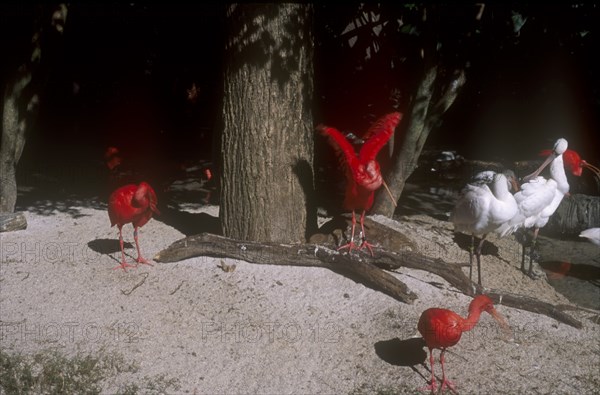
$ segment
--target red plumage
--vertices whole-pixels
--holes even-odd
[[[369,129],[363,137],[364,142],[359,154],[359,158],[362,163],[367,163],[372,160],[375,160],[377,155],[380,150],[388,141],[402,118],[402,114],[398,112],[394,112],[386,115],[377,120]]]
[[[123,245],[122,228],[126,223],[132,223],[134,230],[134,236],[138,257],[135,262],[139,263],[151,264],[141,255],[138,239],[138,228],[146,224],[152,217],[153,213],[160,215],[157,205],[158,204],[156,194],[152,187],[147,182],[141,182],[139,185],[131,184],[121,187],[114,191],[109,197],[108,212],[111,226],[118,225],[120,245],[122,256],[121,264],[115,268],[125,269],[128,267],[136,267],[126,263],[125,258]]]
[[[342,133],[334,128],[320,125],[316,128],[320,133],[328,137],[330,143],[341,157],[345,168],[347,183],[343,207],[348,210],[352,210],[352,234],[350,242],[339,249],[348,248],[350,252],[356,246],[353,241],[355,225],[355,210],[362,209],[361,224],[363,239],[360,249],[367,247],[372,254],[371,244],[367,242],[364,230],[364,216],[366,211],[372,207],[374,199],[374,193],[383,183],[379,164],[376,160],[376,156],[381,149],[389,140],[402,117],[401,113],[395,112],[383,116],[370,127],[364,138],[365,142],[357,155],[354,148]]]
[[[469,313],[467,318],[463,318],[451,310],[436,308],[431,308],[424,311],[421,316],[418,323],[418,329],[426,343],[429,349],[431,370],[432,376],[430,385],[423,389],[431,390],[434,394],[437,388],[437,384],[434,373],[434,367],[433,349],[441,349],[440,359],[440,363],[442,367],[442,379],[441,392],[447,386],[455,391],[454,385],[446,379],[444,367],[444,355],[447,348],[456,345],[459,341],[463,332],[472,330],[477,323],[482,312],[487,312],[496,320],[505,331],[509,331],[510,329],[503,316],[495,310],[492,300],[487,295],[477,295],[469,305]]]
[[[568,149],[562,154],[564,163],[568,168],[574,176],[581,176],[584,167],[593,172],[600,180],[600,171],[597,167],[590,164],[581,158],[579,154],[575,150]],[[549,156],[553,151],[551,150],[542,150],[538,155],[545,157]]]

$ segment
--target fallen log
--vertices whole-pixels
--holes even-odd
[[[460,268],[463,264],[448,263],[439,258],[432,258],[410,251],[404,251],[397,253],[379,249],[374,264],[382,269],[393,270],[403,267],[420,270],[424,270],[439,276],[464,293],[471,296],[475,294],[475,289],[468,277],[464,274]]]
[[[555,213],[550,218],[549,222],[543,229],[543,234],[550,235],[565,235],[578,236],[582,230],[600,225],[600,196],[593,196],[581,194],[572,194],[563,198]]]
[[[410,304],[418,297],[404,283],[389,273],[382,270],[376,266],[366,258],[340,253],[322,246],[309,244],[299,245],[294,245],[240,241],[208,233],[197,234],[177,241],[154,257],[156,262],[173,262],[197,256],[208,256],[243,260],[250,263],[279,265],[323,267],[344,274],[348,274],[354,279],[362,282],[366,285],[377,289],[402,302]]]
[[[558,321],[574,327],[578,329],[582,329],[582,323],[562,311],[561,306],[555,306],[549,303],[537,299],[522,295],[508,293],[498,290],[486,289],[477,285],[473,285],[466,275],[462,271],[458,266],[447,263],[439,259],[433,259],[410,252],[403,252],[401,257],[387,251],[379,251],[379,256],[376,264],[381,267],[388,268],[395,268],[400,266],[427,271],[443,278],[455,287],[467,295],[472,296],[484,293],[491,297],[496,303],[523,310],[545,315]]]
[[[157,254],[153,259],[158,262],[173,262],[198,256],[206,256],[244,260],[248,263],[313,267],[323,267],[348,276],[366,285],[381,291],[404,303],[411,304],[417,297],[403,282],[381,269],[392,270],[402,267],[428,271],[441,277],[466,295],[473,296],[480,293],[486,293],[497,303],[523,310],[545,315],[578,329],[582,329],[582,323],[560,310],[557,306],[526,296],[507,293],[497,290],[489,290],[473,285],[457,264],[448,263],[438,258],[434,259],[411,251],[404,251],[397,253],[381,249],[376,249],[376,256],[372,257],[367,254],[342,254],[323,246],[312,244],[298,244],[290,245],[284,244],[241,241],[207,233],[203,233],[178,240]]]
[[[574,327],[581,330],[583,327],[582,323],[576,319],[561,311],[561,306],[557,306],[527,296],[508,293],[497,290],[487,290],[485,293],[497,304],[499,304],[536,313],[545,315],[558,321]]]
[[[21,212],[17,212],[13,213],[0,213],[0,232],[8,232],[13,231],[22,230],[27,228],[27,221],[25,215]]]

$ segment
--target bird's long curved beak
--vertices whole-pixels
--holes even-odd
[[[539,168],[535,171],[529,175],[525,176],[522,181],[523,181],[523,183],[527,182],[532,179],[538,176],[548,164],[549,164],[557,157],[556,153],[552,152],[545,160]]]
[[[162,215],[161,214],[156,205],[152,203],[150,203],[150,207],[153,212],[158,215]]]
[[[495,308],[491,308],[488,312],[500,326],[503,334],[503,339],[507,341],[509,341],[513,338],[512,333],[512,331],[508,323],[504,317],[504,316],[499,313]]]
[[[590,164],[584,160],[582,160],[581,165],[583,167],[588,169],[589,170],[600,180],[600,170],[599,168],[595,166]]]
[[[387,185],[385,182],[386,181],[382,179],[382,183],[386,190],[395,208],[397,205],[396,201]]]

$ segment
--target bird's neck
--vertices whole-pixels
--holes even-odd
[[[561,193],[566,194],[569,190],[569,186],[564,167],[563,156],[559,154],[553,161],[551,165],[550,172],[552,178],[556,181],[558,185],[558,189]]]
[[[379,188],[382,184],[382,178],[379,166],[376,161],[371,161],[365,165],[366,166],[361,165],[357,168],[354,177],[356,181],[361,187],[366,189],[370,191],[374,191]]]
[[[469,331],[473,329],[477,324],[480,318],[481,312],[480,310],[472,310],[474,311],[469,311],[469,314],[462,324],[462,330],[465,331]]]
[[[500,180],[493,183],[491,187],[492,194],[498,199],[503,201],[506,196],[510,195],[510,191],[508,190],[508,186],[505,180],[504,179],[500,179]]]

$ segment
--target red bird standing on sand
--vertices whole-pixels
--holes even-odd
[[[462,332],[472,330],[478,322],[481,314],[484,311],[490,314],[500,325],[506,331],[510,331],[510,328],[503,316],[495,310],[492,300],[486,295],[477,295],[470,304],[468,318],[463,318],[451,310],[436,308],[431,308],[424,311],[421,316],[418,323],[418,329],[429,348],[431,371],[432,376],[430,385],[422,389],[429,390],[435,393],[437,385],[433,367],[434,363],[433,349],[441,349],[440,362],[442,369],[442,381],[440,391],[444,391],[445,386],[456,392],[454,384],[446,379],[444,367],[444,355],[447,348],[456,345],[461,338]]]
[[[322,134],[329,137],[329,141],[341,157],[346,169],[347,183],[343,207],[348,210],[352,210],[352,229],[349,243],[337,249],[349,248],[349,252],[358,246],[354,243],[354,236],[356,223],[355,210],[362,210],[360,222],[363,240],[358,249],[367,247],[373,256],[372,245],[367,242],[364,226],[364,220],[365,212],[372,207],[374,199],[374,193],[382,184],[387,188],[382,177],[379,164],[376,160],[376,156],[383,146],[387,143],[403,115],[397,111],[383,116],[372,125],[363,138],[365,142],[357,155],[353,147],[343,134],[335,128],[320,125],[316,128]],[[387,189],[394,204],[396,203]]]
[[[122,257],[121,264],[114,269],[121,268],[126,271],[126,267],[137,267],[126,263],[123,244],[122,227],[128,223],[132,223],[134,230],[134,238],[138,255],[136,263],[152,264],[141,255],[138,239],[138,228],[146,224],[151,218],[154,213],[160,215],[157,205],[157,198],[155,192],[149,184],[143,181],[139,185],[131,184],[121,187],[116,190],[110,195],[108,209],[108,213],[111,223],[111,227],[117,224],[119,231],[119,238]]]

